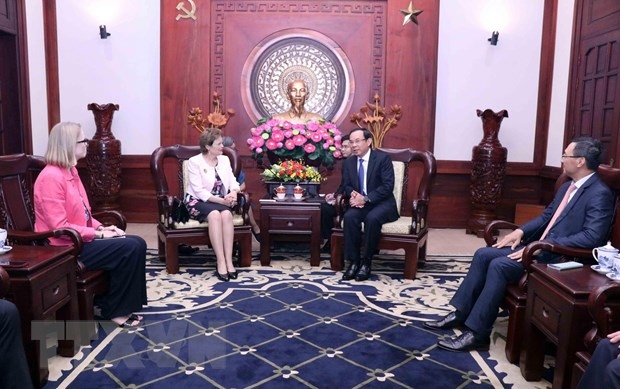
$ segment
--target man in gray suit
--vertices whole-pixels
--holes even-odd
[[[563,170],[572,180],[561,186],[552,202],[540,215],[509,234],[491,247],[480,248],[476,251],[467,275],[451,300],[451,305],[457,309],[440,320],[423,323],[429,329],[447,329],[463,326],[467,327],[461,335],[439,341],[437,346],[450,351],[488,350],[490,343],[490,334],[508,283],[517,283],[525,271],[521,261],[524,246],[533,241],[542,240],[555,244],[578,248],[593,248],[603,245],[609,232],[613,216],[614,198],[612,191],[602,182],[596,172],[602,156],[602,146],[600,141],[587,137],[581,137],[573,140],[567,147],[562,157]],[[548,263],[556,261],[559,257],[549,252],[542,252],[536,256],[537,262]]]

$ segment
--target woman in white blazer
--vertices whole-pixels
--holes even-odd
[[[226,281],[237,278],[238,273],[235,269],[232,261],[234,229],[232,212],[231,208],[236,205],[237,195],[240,189],[232,170],[229,158],[223,154],[222,131],[216,128],[208,128],[201,134],[199,142],[201,153],[189,159],[187,167],[188,179],[187,191],[185,198],[191,217],[200,221],[206,220],[208,224],[209,238],[217,259],[216,277],[222,281]]]

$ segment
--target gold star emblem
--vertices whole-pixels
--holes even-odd
[[[410,22],[414,22],[417,26],[418,24],[417,16],[423,12],[422,10],[418,10],[413,8],[413,2],[411,1],[409,5],[407,10],[402,9],[399,11],[405,15],[403,23],[403,26]]]

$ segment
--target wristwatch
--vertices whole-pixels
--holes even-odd
[[[371,201],[369,197],[368,196],[364,196],[363,198],[366,203],[370,203]]]

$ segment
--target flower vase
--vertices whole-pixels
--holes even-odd
[[[504,181],[507,158],[507,149],[501,145],[498,136],[501,123],[504,117],[509,117],[506,109],[496,113],[489,109],[483,111],[477,109],[477,115],[482,118],[484,136],[477,146],[472,147],[472,166],[470,186],[470,194],[471,210],[466,230],[467,234],[475,234],[479,237],[483,236],[486,225],[496,218],[495,211],[502,199],[502,186]]]
[[[111,126],[114,112],[120,108],[118,104],[103,104],[91,103],[86,107],[93,112],[96,128],[93,139],[88,141],[88,153],[86,157],[86,165],[90,180],[89,191],[89,199],[94,211],[120,210],[119,199],[121,183],[121,142],[113,136]]]

